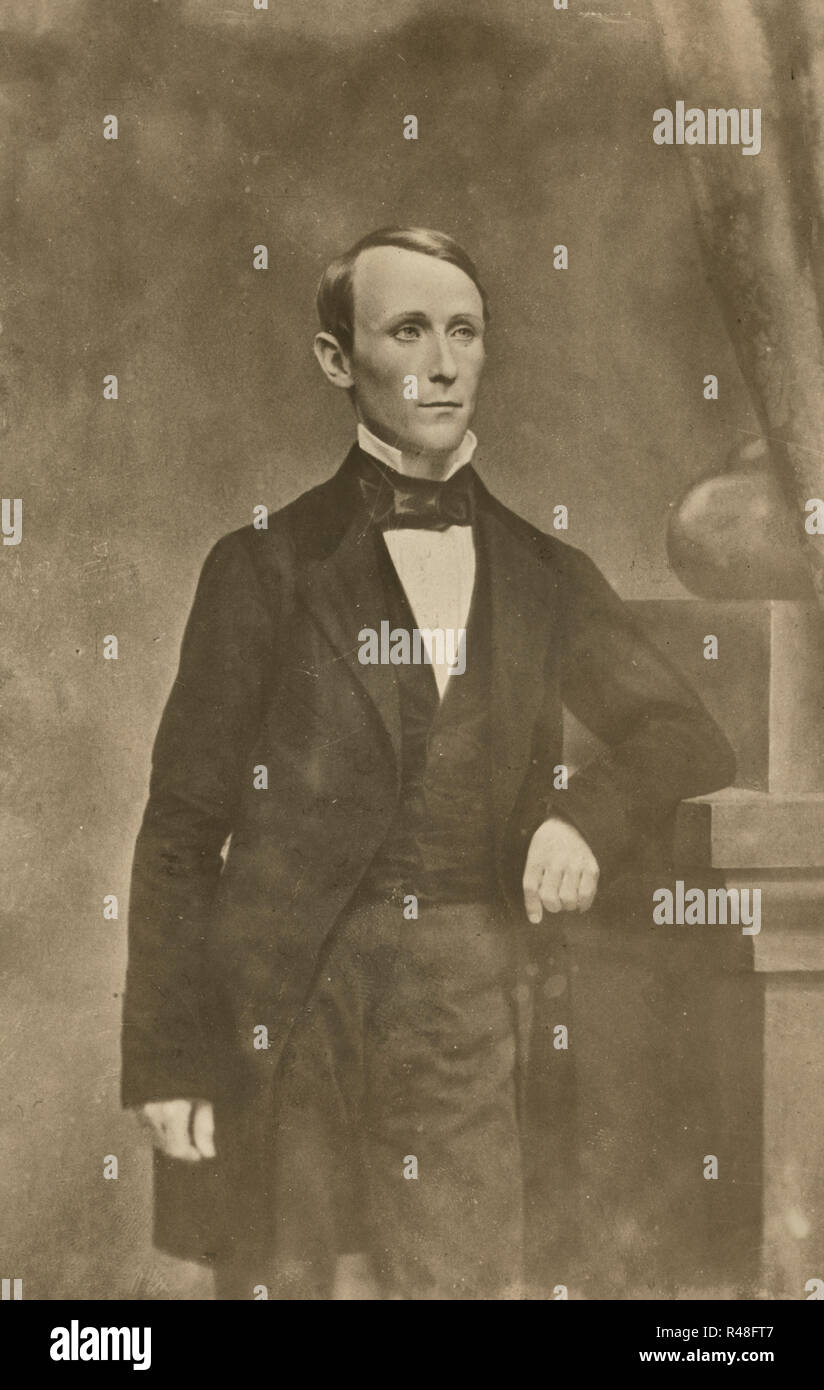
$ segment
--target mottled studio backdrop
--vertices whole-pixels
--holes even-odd
[[[3,1276],[24,1278],[24,1297],[189,1297],[209,1290],[205,1273],[152,1255],[148,1227],[149,1154],[118,1102],[118,1037],[129,864],[147,786],[149,754],[202,559],[218,535],[250,521],[254,504],[282,505],[337,467],[353,436],[347,402],[323,383],[311,352],[314,289],[326,260],[369,229],[393,221],[433,225],[457,236],[477,259],[493,311],[487,386],[478,420],[480,472],[502,500],[549,528],[555,503],[569,506],[569,540],[586,548],[627,597],[682,594],[665,563],[667,512],[690,482],[759,430],[698,255],[680,152],[652,145],[652,110],[672,102],[646,3],[597,0],[555,13],[549,0],[473,0],[446,6],[410,0],[274,0],[266,13],[244,0],[2,0],[2,334],[0,338],[2,496],[23,498],[23,544],[1,550],[3,736],[0,1110]],[[120,921],[103,921],[102,898],[119,895]],[[569,246],[569,271],[552,270],[552,247]],[[119,661],[102,660],[104,635],[119,636]],[[269,246],[269,270],[252,270],[252,247]],[[119,401],[103,400],[104,374],[118,374]],[[119,1155],[119,1181],[102,1179],[105,1154]],[[718,375],[720,400],[703,400],[702,378]],[[103,117],[118,115],[119,140],[103,140]],[[404,115],[418,116],[419,140],[402,139]]]

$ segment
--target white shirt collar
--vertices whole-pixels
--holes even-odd
[[[400,473],[405,473],[402,452],[374,435],[363,423],[359,422],[357,428],[358,443],[361,449]],[[469,462],[473,456],[478,442],[473,431],[467,430],[461,442],[456,449],[450,461],[448,470],[443,476],[443,480],[451,476],[461,467]]]

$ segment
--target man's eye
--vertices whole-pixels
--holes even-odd
[[[476,335],[474,330],[468,325],[459,325],[454,331],[456,335],[461,336],[466,340],[470,340],[474,339]]]
[[[407,341],[416,339],[420,333],[419,325],[411,324],[404,324],[395,333],[395,337]]]

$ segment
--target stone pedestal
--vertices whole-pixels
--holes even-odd
[[[676,817],[675,876],[689,886],[715,885],[761,891],[761,931],[735,947],[732,926],[623,930],[615,916],[597,948],[578,947],[585,985],[578,990],[579,1015],[592,1042],[579,1097],[590,1149],[612,1150],[613,1176],[598,1175],[602,1193],[620,1192],[628,1152],[644,1163],[636,1131],[645,1122],[628,1062],[645,1047],[659,1051],[680,1036],[668,1072],[649,1071],[649,1081],[667,1094],[668,1108],[654,1144],[672,1143],[680,1125],[681,1171],[676,1156],[659,1180],[669,1185],[670,1201],[691,1210],[690,1225],[717,1221],[719,1237],[709,1256],[691,1262],[698,1275],[678,1274],[679,1253],[672,1251],[676,1296],[808,1298],[807,1281],[824,1278],[824,657],[824,621],[814,604],[784,601],[711,601],[688,599],[633,603],[636,619],[695,687],[736,748],[738,771],[736,787],[682,804]],[[650,995],[638,984],[651,967],[661,1008],[633,1038],[631,1013],[621,1001],[636,991],[639,1009]],[[641,1214],[635,1239],[640,1249],[653,1238],[662,1208],[650,1200],[644,1213],[642,1185],[631,1195]],[[565,757],[573,767],[594,752],[592,738],[571,720]],[[718,1181],[691,1182],[703,1143],[720,1158]],[[752,1264],[742,1276],[748,1242],[761,1256],[751,1289]],[[718,637],[718,660],[704,660],[704,638]],[[708,1037],[710,1062],[695,1066],[695,1055]],[[634,1119],[624,1127],[611,1088]],[[693,1113],[680,1115],[681,1095],[693,1098]],[[649,1083],[646,1092],[650,1113],[661,1106]],[[692,983],[688,998],[678,994],[685,976]],[[691,1042],[683,1030],[697,1012]],[[606,1009],[614,1034],[600,1026]],[[713,1071],[720,1089],[709,1101]],[[619,986],[610,999],[606,976]],[[587,1132],[587,1105],[596,1112]]]
[[[824,989],[824,621],[815,604],[780,601],[715,602],[686,601],[637,605],[639,619],[656,635],[669,634],[667,649],[702,691],[712,682],[709,703],[736,748],[739,765],[736,788],[683,804],[677,819],[676,855],[686,877],[691,869],[721,871],[727,888],[761,888],[761,932],[752,938],[752,969],[763,985],[763,1037],[748,1043],[762,1049],[763,1235],[762,1284],[767,1297],[805,1299],[807,1280],[824,1277]],[[703,662],[700,638],[711,632],[719,637],[718,662]],[[715,667],[713,676],[697,679],[695,648],[704,667]],[[735,1045],[735,1039],[719,1039],[719,1045]]]
[[[763,1036],[746,1044],[761,1051],[763,1175],[762,1291],[769,1298],[804,1299],[808,1280],[824,1278],[824,1044],[824,793],[793,796],[735,789],[684,803],[678,811],[676,850],[686,879],[694,867],[720,870],[728,888],[761,888],[761,932],[752,938],[752,969],[763,986]],[[721,1038],[718,1045],[735,1043]]]

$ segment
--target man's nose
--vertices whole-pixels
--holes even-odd
[[[447,337],[436,336],[428,368],[428,378],[433,381],[454,381],[457,375],[457,365]]]

